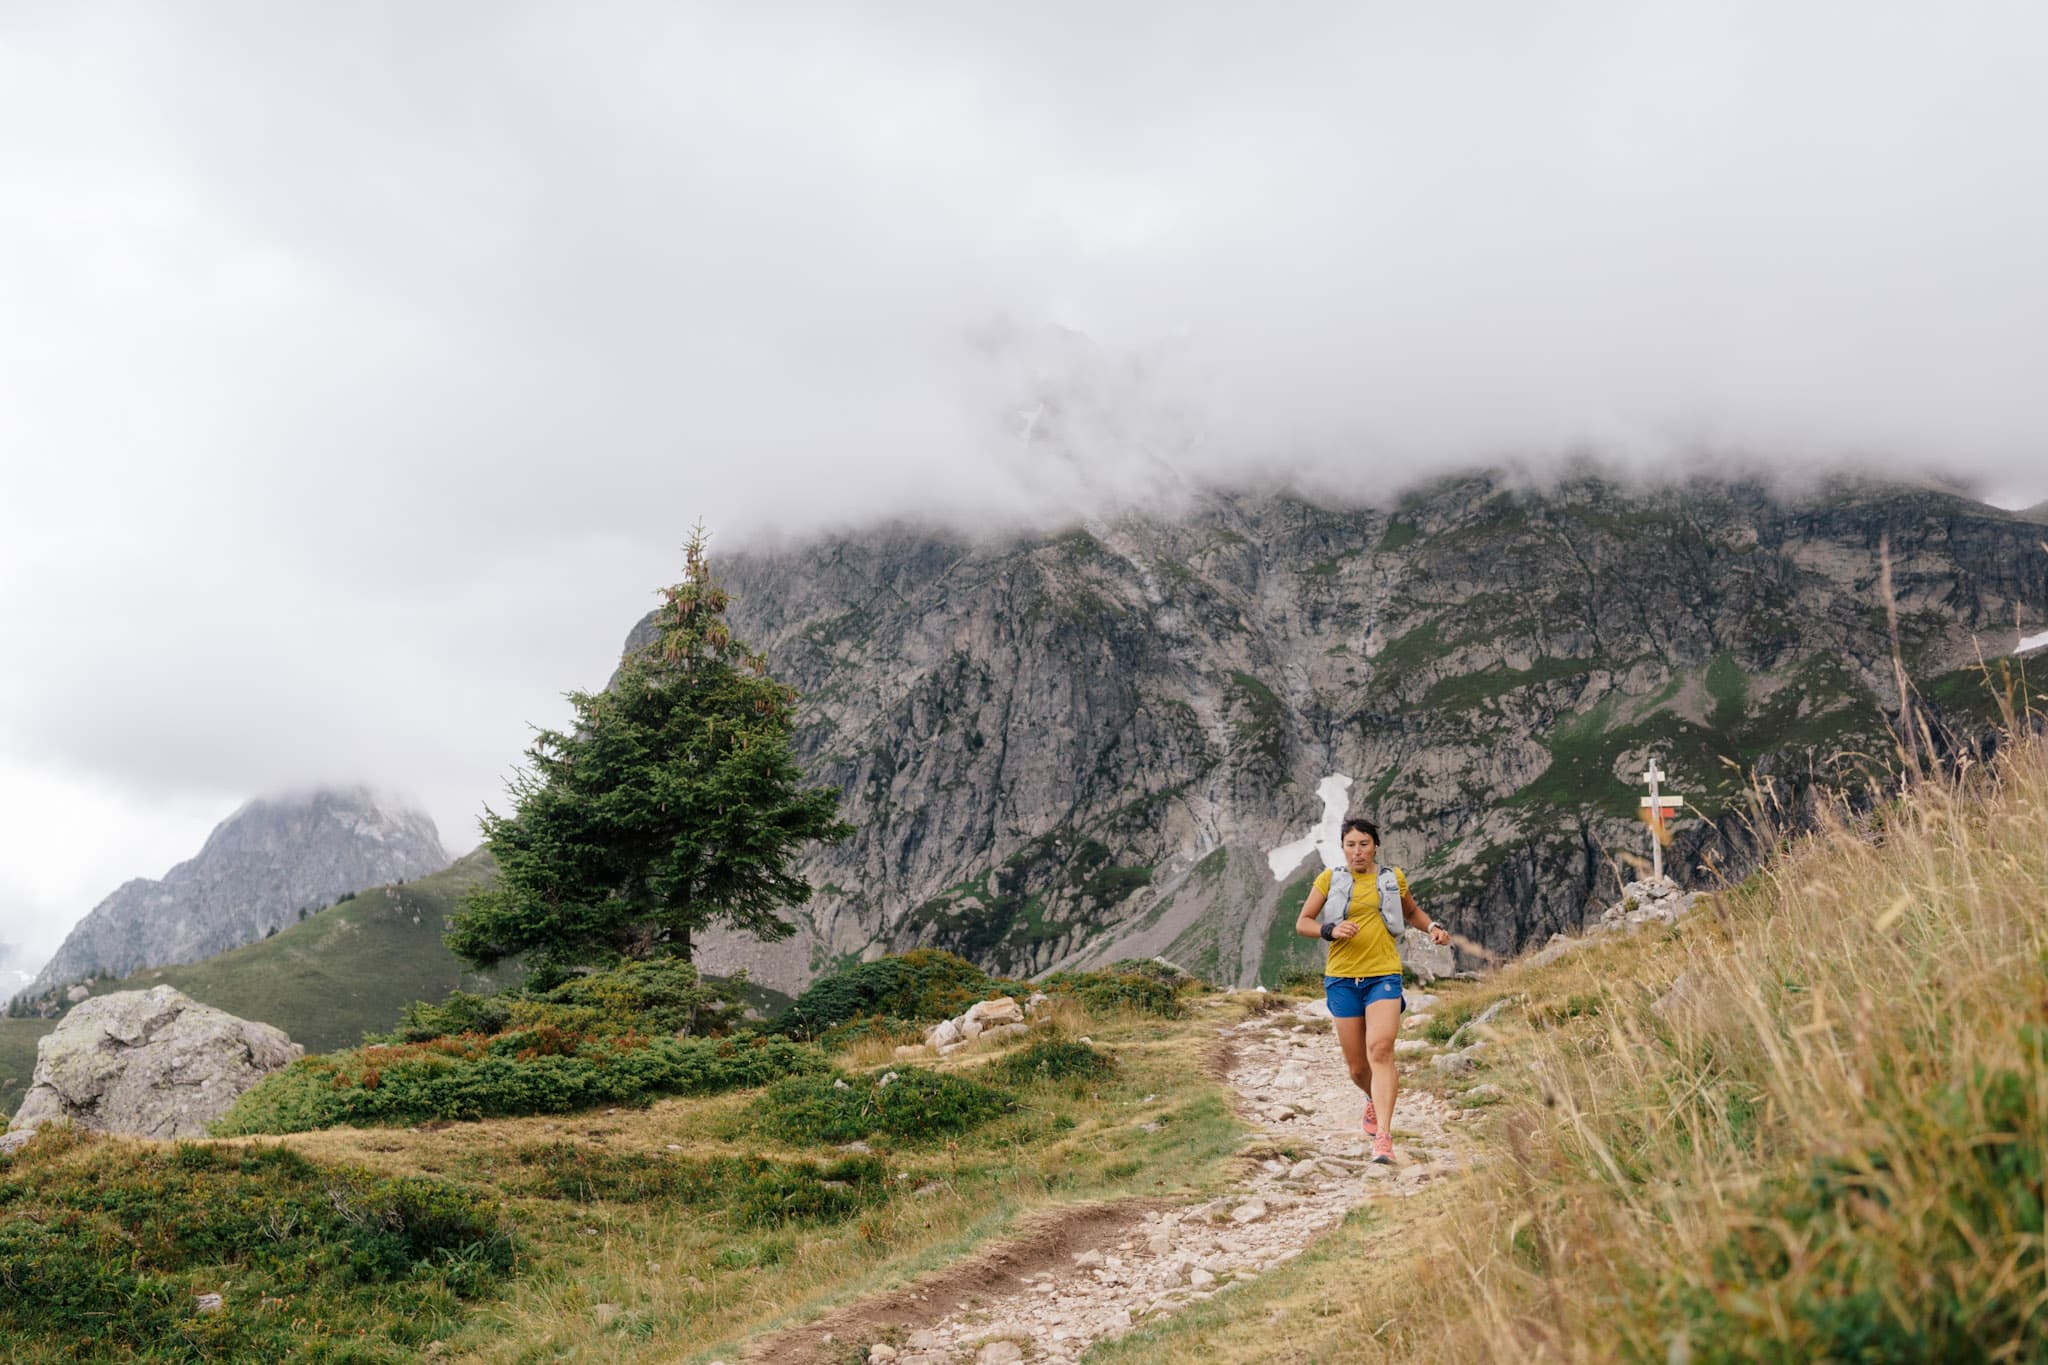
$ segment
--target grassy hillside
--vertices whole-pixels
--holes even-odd
[[[404,1005],[416,1000],[438,1001],[457,986],[476,990],[492,982],[467,970],[441,942],[446,917],[456,911],[461,895],[493,873],[488,854],[479,849],[440,872],[400,886],[373,889],[313,915],[267,939],[195,964],[144,969],[119,982],[95,986],[95,995],[168,984],[197,1000],[242,1017],[278,1026],[313,1053],[357,1044],[365,1032],[391,1028]],[[10,1112],[19,1103],[33,1069],[35,1042],[55,1025],[50,1020],[0,1019],[0,1111]]]
[[[1286,1271],[1090,1353],[1088,1361],[1552,1360],[2048,1360],[2048,1242],[2044,1242],[2044,1154],[2048,1152],[2048,745],[2034,738],[1955,785],[1930,785],[1871,818],[1838,822],[1783,852],[1751,880],[1670,929],[1602,939],[1547,964],[1517,963],[1438,1009],[1445,1029],[1497,1000],[1508,1008],[1484,1033],[1482,1076],[1507,1092],[1479,1129],[1491,1156],[1444,1201],[1418,1201],[1351,1220]]]
[[[25,1092],[33,1072],[38,1041],[54,1027],[53,1021],[27,1019],[0,1018],[0,1114],[11,1114]]]
[[[906,1068],[890,1083],[861,1063],[889,1053],[888,1038],[837,1055],[848,1089],[824,1075],[729,1093],[526,1118],[323,1131],[165,1148],[124,1163],[134,1146],[110,1139],[32,1151],[11,1168],[0,1160],[0,1201],[63,1229],[48,1236],[24,1214],[0,1224],[0,1271],[38,1265],[51,1283],[26,1306],[0,1297],[0,1337],[14,1320],[34,1333],[10,1341],[9,1361],[53,1365],[113,1313],[152,1359],[279,1360],[254,1348],[286,1337],[291,1316],[367,1329],[350,1351],[320,1335],[291,1345],[306,1358],[393,1363],[437,1355],[472,1361],[590,1360],[663,1362],[741,1359],[744,1341],[957,1259],[1024,1226],[1046,1230],[1200,1197],[1230,1177],[1244,1146],[1218,1074],[1219,1028],[1260,1002],[1258,997],[1206,997],[1175,1019],[1091,1005],[1078,993],[1054,1005],[1055,1051],[1089,1059],[1086,1069],[1020,1068],[1021,1052],[976,1049],[947,1060],[944,1078]],[[228,1169],[235,1161],[345,1190],[374,1185],[462,1206],[454,1237],[472,1239],[470,1209],[498,1218],[517,1252],[514,1276],[480,1275],[460,1302],[432,1276],[467,1270],[466,1248],[380,1269],[396,1289],[372,1294],[342,1284],[307,1287],[299,1260],[331,1248],[335,1235],[278,1214],[296,1199],[329,1208],[326,1191],[278,1193]],[[191,1292],[223,1291],[229,1306],[216,1320],[193,1313]],[[231,1349],[193,1350],[208,1329],[241,1331]],[[231,1238],[211,1239],[192,1230],[228,1216],[241,1221]],[[103,1276],[89,1258],[121,1236],[121,1254]],[[270,1244],[317,1233],[314,1247]],[[1295,1156],[1261,1145],[1254,1160]],[[902,1105],[858,1098],[890,1092]],[[977,1094],[1001,1103],[975,1110]]]
[[[457,911],[461,895],[492,875],[490,856],[479,849],[437,874],[403,885],[369,890],[316,914],[270,938],[195,964],[145,969],[95,994],[169,984],[195,999],[242,1017],[276,1025],[313,1053],[357,1044],[365,1032],[390,1028],[404,1005],[415,1000],[439,1000],[456,987],[479,989],[488,983],[460,963],[442,942],[446,917]]]

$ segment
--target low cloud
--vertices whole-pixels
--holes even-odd
[[[1956,475],[2009,502],[2042,498],[2048,417],[2033,359],[2048,348],[2048,182],[2027,172],[2048,100],[2036,69],[2048,18],[2037,6],[1858,4],[1704,6],[1039,5],[993,14],[946,6],[574,7],[479,2],[431,7],[114,6],[11,12],[0,20],[0,119],[31,129],[0,161],[0,449],[0,782],[59,828],[7,861],[36,864],[0,910],[0,934],[27,943],[127,875],[159,875],[166,830],[186,852],[245,795],[313,781],[366,780],[417,794],[459,848],[534,723],[562,719],[561,690],[597,684],[698,517],[730,545],[910,512],[978,526],[1160,500],[1205,482],[1289,480],[1384,493],[1449,466],[1592,453],[1628,469],[1693,469],[1706,452]]]

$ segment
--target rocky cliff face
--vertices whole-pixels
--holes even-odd
[[[856,838],[815,858],[799,937],[779,946],[717,938],[704,951],[713,971],[747,964],[763,983],[789,989],[836,958],[932,943],[1013,972],[1154,952],[1222,981],[1270,980],[1317,955],[1287,930],[1321,860],[1306,851],[1276,874],[1267,856],[1317,824],[1324,778],[1348,776],[1350,810],[1375,816],[1424,904],[1470,939],[1501,952],[1579,925],[1637,874],[1624,855],[1647,850],[1634,779],[1653,755],[1698,813],[1682,823],[1669,863],[1688,885],[1746,869],[1757,854],[1744,812],[1744,774],[1761,771],[1795,802],[1809,777],[1888,746],[1884,721],[1898,706],[1880,578],[1880,540],[1889,543],[1906,666],[1932,696],[1977,654],[2011,649],[2015,612],[2037,623],[2048,603],[2044,520],[1921,489],[1844,486],[1798,498],[1726,483],[1628,491],[1591,479],[1535,491],[1483,474],[1442,482],[1384,508],[1294,497],[1211,496],[1175,519],[1123,518],[1042,536],[982,540],[899,528],[720,561],[739,628],[806,697],[799,753],[812,777],[839,787]]]
[[[368,791],[357,789],[251,801],[216,827],[196,857],[173,868],[163,879],[128,881],[85,916],[23,994],[33,998],[90,977],[119,977],[142,967],[194,962],[260,939],[299,918],[301,910],[316,910],[358,890],[437,872],[449,862],[431,818],[419,812],[385,807]]]

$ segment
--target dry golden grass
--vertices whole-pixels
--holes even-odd
[[[2048,1360],[2048,1251],[2042,1225],[2043,1163],[2048,1157],[2048,745],[2023,738],[1993,767],[1925,784],[1866,818],[1837,814],[1754,877],[1674,928],[1608,940],[1544,966],[1515,965],[1441,1007],[1460,1018],[1498,997],[1515,1002],[1492,1032],[1491,1076],[1515,1096],[1483,1122],[1489,1159],[1436,1201],[1374,1207],[1290,1269],[1090,1359],[1256,1361],[1396,1360],[1491,1361],[1922,1359]]]

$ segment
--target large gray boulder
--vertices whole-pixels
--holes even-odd
[[[1426,984],[1435,980],[1452,976],[1456,970],[1456,949],[1449,944],[1439,945],[1433,942],[1426,933],[1411,927],[1404,930],[1398,947],[1404,966],[1421,982]]]
[[[91,999],[73,1009],[40,1044],[31,1086],[10,1124],[10,1131],[30,1130],[46,1122],[65,1121],[90,1130],[168,1139],[204,1136],[208,1126],[263,1077],[304,1055],[304,1050],[274,1026],[247,1021],[193,1000],[167,985],[145,991],[122,992]]]

